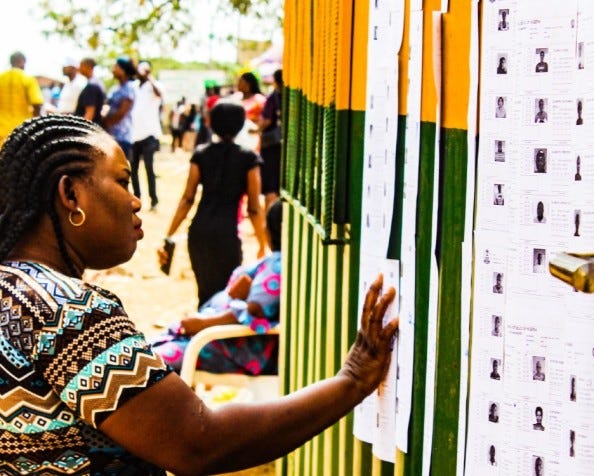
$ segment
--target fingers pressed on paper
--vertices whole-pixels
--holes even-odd
[[[394,299],[396,294],[394,287],[390,287],[387,292],[382,295],[379,300],[375,305],[373,309],[371,318],[373,322],[378,321],[380,322],[380,328],[383,327],[383,320],[387,309]]]
[[[366,294],[363,308],[362,312],[361,327],[366,328],[369,324],[372,317],[373,312],[376,305],[377,299],[381,291],[383,283],[383,275],[380,274],[372,284],[369,288]]]
[[[384,327],[382,331],[387,339],[391,339],[394,335],[397,335],[399,328],[399,317],[395,317],[389,322]]]

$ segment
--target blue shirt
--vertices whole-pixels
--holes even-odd
[[[119,108],[123,100],[128,99],[133,102],[135,98],[135,91],[132,80],[127,82],[113,90],[110,94],[108,98],[109,111],[107,117],[113,115]],[[132,109],[131,107],[124,117],[117,123],[109,127],[108,130],[109,134],[113,136],[116,141],[131,143],[132,141],[132,117],[131,113]]]

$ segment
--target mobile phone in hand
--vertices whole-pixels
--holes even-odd
[[[166,262],[160,266],[161,271],[167,275],[169,275],[172,261],[173,255],[175,248],[175,242],[169,238],[164,238],[164,244],[163,248],[167,253],[168,257]]]

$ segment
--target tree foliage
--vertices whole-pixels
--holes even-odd
[[[104,54],[113,49],[130,54],[137,53],[140,41],[159,39],[160,43],[166,42],[172,47],[176,47],[180,39],[190,31],[191,26],[188,6],[181,0],[39,0],[40,9],[46,21],[45,34],[55,34],[73,39],[80,47]]]
[[[243,15],[251,15],[256,18],[275,18],[279,23],[281,20],[281,12],[278,10],[282,9],[283,1],[257,0],[227,0],[232,9]]]
[[[181,40],[186,37],[192,28],[193,13],[199,14],[199,6],[197,0],[38,0],[39,10],[45,21],[45,34],[70,38],[81,48],[93,51],[98,56],[112,56],[123,53],[135,56],[139,53],[141,45],[157,46],[161,51],[176,48]],[[222,9],[257,18],[275,19],[277,27],[282,13],[282,0],[220,0]]]

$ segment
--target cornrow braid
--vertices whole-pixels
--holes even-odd
[[[34,227],[44,213],[48,214],[52,222],[62,258],[73,275],[78,274],[71,258],[67,252],[54,201],[59,181],[62,176],[84,176],[89,174],[100,151],[93,146],[88,137],[103,131],[98,125],[79,117],[62,115],[50,115],[31,119],[23,123],[12,132],[0,150],[0,181],[3,185],[3,192],[0,196],[0,261],[4,260],[27,231]]]

